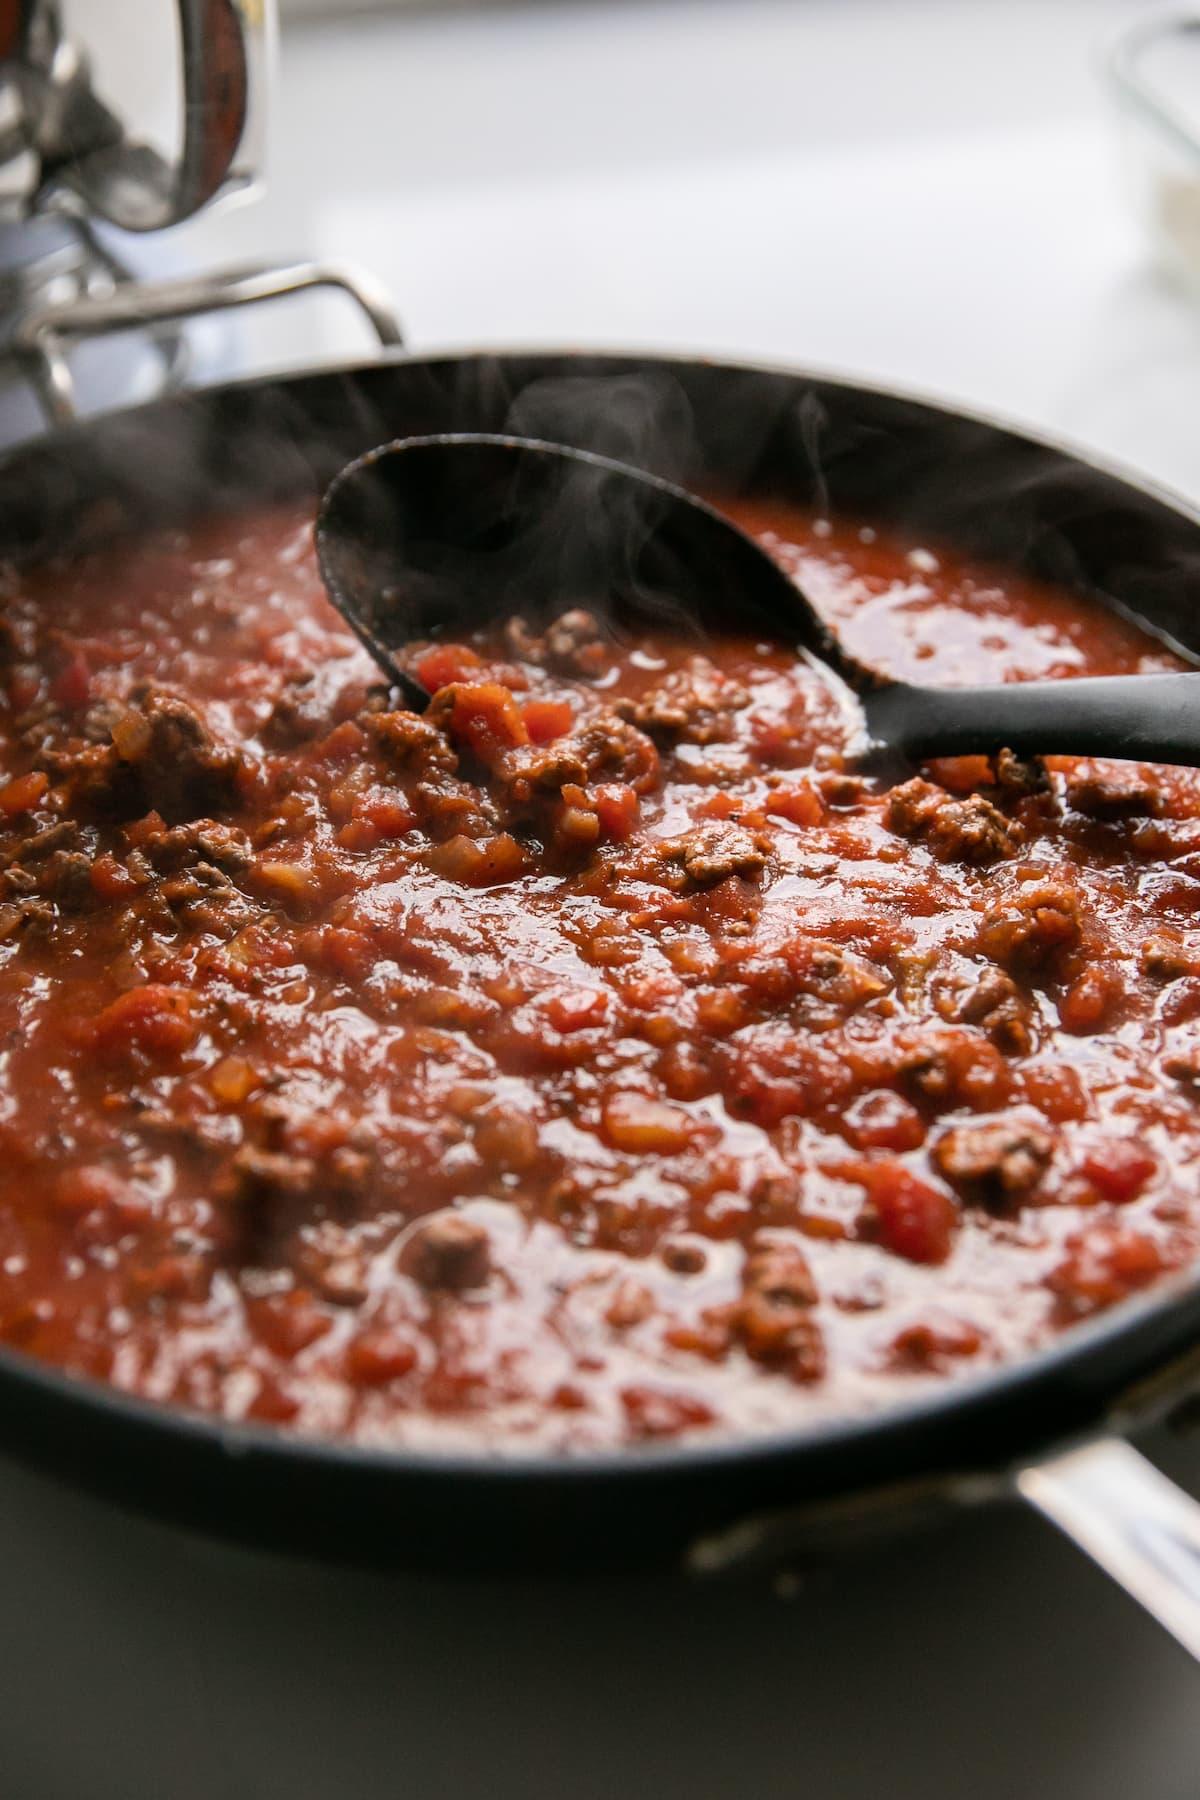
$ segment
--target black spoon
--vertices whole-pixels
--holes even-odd
[[[410,705],[422,710],[431,696],[393,655],[413,640],[462,636],[487,619],[519,614],[535,627],[574,606],[598,610],[615,625],[666,624],[698,636],[722,628],[801,645],[835,670],[861,698],[869,749],[906,758],[996,752],[1092,754],[1200,766],[1200,673],[1085,678],[958,688],[928,688],[880,676],[848,654],[789,575],[731,520],[686,491],[630,466],[587,452],[519,438],[463,434],[397,440],[352,461],[329,485],[315,531],[320,567],[330,598]]]

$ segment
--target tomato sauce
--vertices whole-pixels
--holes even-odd
[[[707,1434],[758,1434],[870,1409],[1018,1356],[1193,1260],[1200,1249],[1200,777],[1189,771],[1009,755],[938,762],[890,785],[854,767],[855,706],[819,666],[733,634],[699,647],[659,634],[614,639],[592,615],[569,609],[545,630],[514,618],[466,643],[414,647],[412,664],[436,696],[423,718],[398,709],[321,594],[306,514],[287,510],[208,521],[4,579],[0,635],[0,1342],[159,1401],[366,1444],[567,1451]],[[746,501],[731,509],[777,553],[867,661],[930,682],[1129,672],[1173,666],[1152,638],[1072,595],[868,528]]]

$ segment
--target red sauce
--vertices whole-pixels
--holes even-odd
[[[858,776],[846,754],[854,714],[819,668],[734,635],[696,651],[656,636],[614,647],[584,618],[416,654],[437,695],[426,718],[390,711],[372,668],[323,601],[304,515],[223,519],[7,580],[0,744],[0,1342],[155,1399],[367,1443],[573,1449],[700,1433],[753,1433],[866,1409],[1020,1354],[1192,1260],[1200,1243],[1200,778],[1191,772],[1003,757],[939,763],[890,792]],[[869,659],[932,681],[1169,667],[1149,638],[1066,593],[780,506],[739,506]]]

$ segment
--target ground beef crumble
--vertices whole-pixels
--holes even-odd
[[[891,829],[904,837],[924,839],[937,856],[974,863],[987,863],[1012,854],[1023,839],[1022,829],[980,794],[957,800],[919,777],[892,791],[888,798],[887,821]]]
[[[1042,1176],[1053,1150],[1053,1137],[1041,1125],[1002,1121],[988,1121],[951,1128],[943,1133],[933,1146],[932,1159],[943,1176],[967,1197],[996,1208],[1029,1193]]]
[[[765,868],[771,840],[766,836],[729,823],[718,823],[699,827],[661,844],[659,852],[666,862],[677,865],[690,882],[701,885],[713,883],[732,875],[752,878]]]
[[[733,715],[748,705],[748,690],[721,673],[706,656],[696,655],[637,700],[618,702],[620,714],[653,736],[702,746],[727,741],[733,736]]]

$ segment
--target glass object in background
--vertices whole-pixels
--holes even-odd
[[[1140,24],[1120,38],[1110,60],[1110,75],[1121,109],[1123,131],[1138,204],[1164,267],[1200,289],[1200,15],[1162,17]]]

